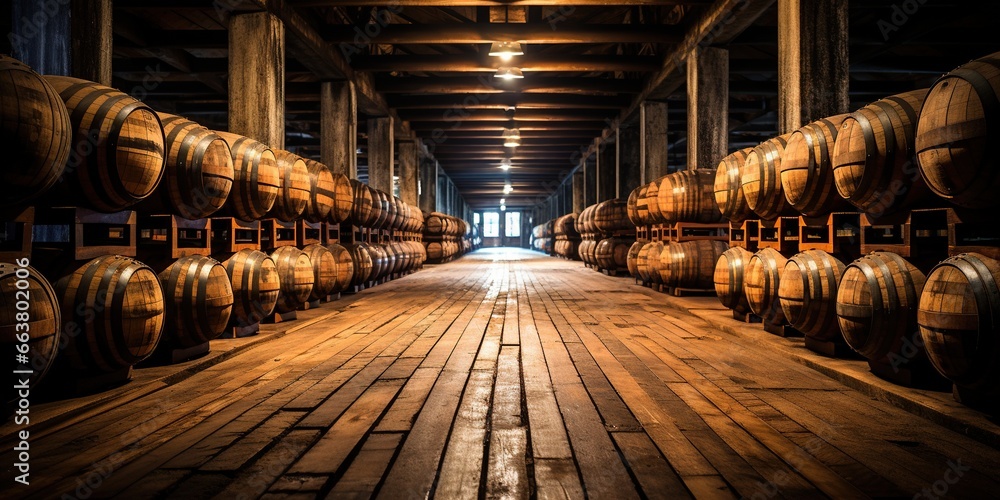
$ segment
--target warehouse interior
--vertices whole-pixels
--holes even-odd
[[[6,498],[144,498],[977,498],[994,496],[1000,485],[1000,324],[1000,235],[991,212],[1000,206],[1000,160],[988,151],[1000,135],[1000,4],[952,0],[14,0],[0,11],[0,143],[9,158],[0,175],[0,325],[11,383],[0,428]]]

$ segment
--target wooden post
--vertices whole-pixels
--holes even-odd
[[[419,208],[426,213],[436,211],[437,187],[437,162],[429,158],[422,158],[419,164],[420,174]]]
[[[72,76],[71,51],[71,6],[65,2],[52,2],[44,16],[39,16],[39,0],[14,0],[11,9],[13,23],[10,35],[11,55],[29,66],[39,74]]]
[[[71,42],[72,76],[96,82],[110,87],[112,83],[113,28],[112,15],[112,0],[72,0],[72,37]]]
[[[599,144],[595,156],[597,175],[597,197],[598,201],[603,201],[615,198],[617,191],[617,150],[612,139]]]
[[[618,138],[616,145],[619,162],[619,197],[626,197],[633,190],[643,184],[641,162],[641,141],[638,126],[628,126],[623,128],[619,128],[617,132]]]
[[[392,117],[368,118],[368,184],[372,187],[388,193],[393,193],[394,157],[393,124]]]
[[[646,183],[668,174],[667,161],[667,126],[668,120],[666,103],[650,102],[643,102],[640,106],[640,136],[641,140],[640,155],[640,161],[642,172],[641,182]]]
[[[688,108],[687,155],[688,169],[707,168],[715,169],[728,151],[728,103],[729,59],[727,50],[708,47],[697,47],[689,55],[687,61],[687,104]]]
[[[398,150],[399,172],[399,197],[406,203],[412,205],[417,205],[418,201],[417,189],[418,181],[418,168],[419,158],[417,145],[413,140],[398,143]]]
[[[572,175],[572,211],[578,214],[586,208],[585,191],[585,173],[581,170],[579,170]]]
[[[588,157],[584,159],[583,168],[585,172],[585,193],[586,207],[598,203],[597,180],[597,162],[595,157]]]
[[[342,173],[351,178],[357,178],[357,97],[354,83],[349,81],[322,82],[320,95],[321,105],[320,132],[321,162],[325,164],[335,173]]]
[[[829,116],[850,111],[850,103],[848,93],[849,78],[848,53],[848,2],[840,0],[778,0],[778,130],[780,134],[788,133],[796,130],[804,124]]]
[[[229,37],[229,131],[257,140],[273,148],[284,149],[284,82],[285,30],[280,20],[266,11],[234,15],[230,18]]]

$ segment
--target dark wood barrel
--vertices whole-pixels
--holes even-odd
[[[570,214],[564,215],[556,219],[553,226],[553,232],[556,237],[562,236],[568,239],[577,239],[581,237],[576,227],[577,213],[572,213]]]
[[[351,283],[355,271],[353,259],[349,250],[344,246],[338,243],[332,243],[327,245],[327,249],[332,253],[336,266],[336,283],[333,292],[339,292],[345,290]]]
[[[426,261],[428,257],[426,253],[426,249],[422,243],[414,241],[411,241],[410,244],[413,249],[416,256],[416,266],[419,267],[423,265]]]
[[[758,251],[749,259],[744,276],[744,292],[751,310],[765,321],[772,324],[784,324],[786,319],[779,298],[779,287],[781,275],[787,259],[774,249],[766,248]]]
[[[234,300],[230,324],[234,326],[244,327],[258,323],[274,311],[279,294],[280,280],[275,263],[268,254],[255,250],[242,250],[233,255],[223,263],[232,285]]]
[[[659,274],[664,285],[679,288],[706,290],[712,290],[714,286],[713,277],[716,263],[729,246],[725,243],[719,241],[697,240],[684,242],[672,242],[664,244],[661,252]]]
[[[445,235],[448,225],[448,216],[444,214],[436,212],[432,212],[426,215],[424,230],[425,234],[432,235]],[[535,237],[541,237],[540,234]]]
[[[89,261],[54,283],[54,289],[60,302],[64,333],[70,342],[64,352],[72,367],[107,372],[131,366],[148,357],[154,350],[159,342],[165,319],[164,298],[156,273],[146,265],[134,259],[110,254]]]
[[[315,223],[323,222],[328,219],[334,204],[334,182],[332,174],[327,166],[317,161],[306,158],[305,162],[309,175],[309,196],[303,216],[307,221]]]
[[[350,282],[351,285],[356,286],[361,285],[368,281],[372,273],[373,262],[368,246],[362,243],[354,243],[345,245],[351,256],[354,272]]]
[[[310,299],[314,285],[313,265],[306,253],[293,246],[286,246],[275,249],[270,256],[274,260],[279,282],[279,292],[275,310],[279,313],[287,313],[295,310]]]
[[[837,321],[836,306],[838,286],[846,267],[840,260],[823,251],[817,250],[810,250],[793,255],[783,266],[778,293],[781,307],[788,322],[796,329],[808,337],[825,342],[841,342],[842,338]]]
[[[1000,351],[998,347],[998,326],[996,317],[1000,307],[1000,262],[977,253],[968,253],[952,257],[940,263],[930,272],[918,301],[917,318],[922,340],[928,356],[938,372],[958,385],[995,392],[1000,382]]]
[[[749,207],[758,216],[766,220],[771,220],[784,215],[793,215],[794,211],[788,203],[783,193],[779,175],[783,152],[791,133],[782,136],[776,137],[762,143],[751,150],[741,171],[741,183]]]
[[[961,206],[972,208],[994,207],[1000,205],[1000,169],[996,155],[990,151],[1000,140],[1000,51],[988,56],[972,61],[945,75],[932,85],[925,99],[918,119],[915,142],[920,171],[929,188],[937,195]]]
[[[46,374],[52,365],[59,350],[60,334],[62,326],[60,302],[54,289],[39,271],[29,266],[23,268],[11,263],[0,263],[0,343],[9,357],[4,366],[10,367],[9,371],[23,369],[14,362],[15,345],[27,344],[29,349],[29,360],[27,365],[34,372],[27,376],[30,387],[34,387]],[[18,321],[17,313],[27,313],[28,321]],[[27,324],[27,331],[18,330],[18,324]]]
[[[744,289],[744,278],[749,261],[753,254],[745,249],[738,247],[733,247],[728,249],[721,255],[716,264],[713,275],[713,280],[717,296],[724,306],[740,314],[749,313],[750,309]]]
[[[657,202],[662,220],[667,223],[680,222],[712,223],[722,221],[722,215],[715,201],[714,192],[714,185],[715,171],[710,169],[697,169],[680,171],[664,176],[660,182]]]
[[[334,201],[328,216],[328,221],[335,224],[347,221],[350,219],[354,206],[354,191],[350,179],[345,175],[341,173],[332,174],[333,181],[332,196]]]
[[[161,181],[165,167],[166,150],[163,129],[155,112],[143,103],[115,89],[84,80],[59,76],[44,76],[60,95],[67,107],[73,132],[70,155],[65,169],[67,195],[81,203],[99,211],[110,212],[120,211],[151,195]]]
[[[556,240],[553,245],[556,254],[568,259],[579,260],[579,247],[582,241],[575,239],[571,240],[567,239],[562,240]]]
[[[234,304],[234,295],[231,282],[225,268],[216,260],[206,256],[188,256],[177,260],[158,273],[165,298],[166,321],[163,339],[173,347],[193,347],[204,343],[221,335],[229,322]]]
[[[35,198],[50,189],[63,174],[70,151],[71,140],[73,133],[67,108],[57,91],[43,78],[22,62],[0,54],[0,150],[4,152],[5,163],[0,172],[0,206],[14,206]]]
[[[834,147],[832,159],[835,184],[840,195],[857,208],[876,217],[915,206],[930,194],[919,172],[914,144],[917,120],[928,89],[921,89],[887,97],[861,108],[843,122]]]
[[[660,273],[660,256],[663,250],[663,243],[659,242],[648,242],[640,250],[636,260],[636,267],[642,281],[649,283],[662,284],[662,279]]]
[[[280,189],[280,174],[274,153],[269,147],[259,142],[240,135],[224,132],[215,132],[229,144],[233,159],[234,173],[233,185],[225,206],[219,212],[249,222],[263,217],[273,208]]]
[[[402,230],[408,214],[408,206],[401,198],[393,196],[393,201],[395,208],[395,218],[392,225],[394,229]]]
[[[847,344],[858,353],[871,360],[876,360],[884,357],[906,338],[912,343],[914,349],[920,349],[912,337],[917,330],[917,302],[925,282],[924,273],[895,253],[875,252],[858,259],[848,265],[841,280],[837,295],[836,310],[840,329]]]
[[[605,238],[597,243],[594,250],[594,257],[598,266],[603,269],[614,270],[627,270],[627,257],[632,241],[620,238]]]
[[[638,270],[638,256],[645,243],[646,242],[636,241],[629,248],[626,258],[626,266],[631,276],[639,280],[640,276]]]
[[[337,286],[338,272],[338,265],[335,257],[331,251],[325,246],[317,244],[306,245],[302,250],[307,256],[311,262],[313,277],[313,286],[308,300],[319,300],[325,298],[333,292]]]
[[[285,150],[275,149],[274,153],[276,158],[281,180],[279,194],[269,215],[285,222],[293,222],[303,214],[309,201],[310,193],[310,187],[309,172],[303,159],[299,156]]]
[[[752,213],[745,196],[741,181],[741,171],[752,148],[744,148],[726,156],[719,162],[714,181],[714,193],[715,201],[723,217],[735,222],[741,222],[749,217]]]
[[[594,211],[593,225],[597,231],[610,232],[634,229],[635,227],[628,218],[626,209],[627,201],[622,199],[613,199],[598,203]]]
[[[167,154],[165,174],[156,195],[150,196],[142,206],[144,211],[171,213],[190,219],[205,218],[219,210],[226,203],[233,185],[235,172],[232,154],[228,144],[221,136],[195,122],[179,116],[158,112],[165,135]]]
[[[779,175],[784,195],[793,208],[807,216],[816,216],[846,209],[848,204],[836,189],[831,158],[838,132],[842,124],[851,115],[841,114],[818,120],[808,124],[793,132],[786,145],[781,162]]]
[[[355,179],[350,180],[352,188],[353,198],[351,215],[348,220],[352,225],[360,227],[364,226],[372,216],[373,204],[372,194],[367,185]]]

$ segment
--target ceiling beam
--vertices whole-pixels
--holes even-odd
[[[515,81],[506,81],[480,75],[480,77],[432,78],[410,77],[397,78],[391,77],[377,79],[377,87],[384,93],[425,94],[490,94],[515,92],[530,93],[609,94],[636,93],[640,90],[639,82],[634,80],[599,78],[561,78],[557,77],[545,78],[527,78]]]
[[[287,0],[293,5],[305,7],[330,7],[363,6],[379,7],[389,4],[404,7],[457,7],[464,6],[477,7],[481,6],[486,7],[493,6],[497,7],[516,6],[562,6],[567,3],[563,0],[393,0],[389,2],[385,0]],[[710,0],[574,0],[570,3],[575,6],[595,6],[604,7],[612,5],[629,6],[665,6],[688,5],[704,5]]]
[[[454,131],[460,130],[465,131],[496,131],[498,137],[503,128],[509,127],[509,121],[485,122],[410,121],[410,127],[414,130],[440,130],[445,134],[450,134]],[[599,130],[607,124],[603,121],[576,121],[567,122],[533,121],[520,122],[516,126],[521,133],[537,131],[570,130]]]
[[[387,96],[389,104],[396,109],[449,109],[453,108],[474,109],[504,109],[510,107],[521,109],[562,109],[566,108],[589,109],[610,109],[619,110],[629,104],[629,99],[624,96],[602,96],[599,100],[589,96],[569,94],[551,94],[545,95],[538,93],[529,94],[509,93],[507,94],[493,94],[480,98],[476,96],[460,95],[422,95],[418,96],[396,95]]]
[[[407,110],[400,115],[410,121],[442,121],[452,123],[459,121],[463,122],[478,121],[500,121],[512,119],[516,122],[549,120],[554,121],[601,120],[610,114],[605,110],[589,110],[585,111],[569,108],[561,110],[541,110],[525,109],[517,110],[509,115],[505,110],[463,110],[459,108],[453,108],[444,111],[436,110]]]
[[[524,72],[652,72],[660,67],[660,58],[647,56],[593,55],[526,55],[515,58],[514,63]],[[498,67],[497,61],[472,55],[450,54],[446,55],[397,55],[360,57],[351,62],[355,70],[377,72],[481,72],[494,73]]]
[[[450,23],[446,24],[391,24],[384,26],[376,36],[359,36],[354,26],[332,26],[323,31],[324,38],[331,43],[377,44],[480,44],[495,41],[518,41],[529,44],[584,43],[659,43],[668,44],[677,43],[682,39],[677,27],[666,25],[632,24],[579,24],[561,23],[555,26],[550,23]]]

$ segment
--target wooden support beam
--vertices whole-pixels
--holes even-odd
[[[230,39],[229,62],[229,131],[255,139],[273,148],[284,149],[284,84],[285,29],[281,20],[266,11],[233,15],[230,19],[229,35]]]
[[[728,50],[709,47],[697,47],[689,56],[687,62],[687,102],[688,110],[687,153],[688,169],[706,168],[714,169],[727,153],[728,145],[728,111],[729,98],[728,94],[729,80],[728,66],[729,58]]]
[[[436,209],[438,169],[439,169],[436,159],[426,158],[421,158],[419,166],[420,170],[419,176],[420,180],[419,201],[419,208],[426,213],[434,211]]]
[[[72,28],[71,51],[73,76],[108,86],[112,85],[112,69],[113,39],[112,0],[72,0],[71,4],[72,14],[71,18]]]
[[[329,43],[406,44],[479,44],[494,41],[517,41],[530,44],[603,43],[647,43],[668,44],[680,42],[682,36],[670,26],[646,24],[583,24],[561,23],[554,28],[550,23],[452,23],[448,24],[392,24],[382,27],[377,36],[359,37],[353,26],[335,26],[328,29],[322,34]]]
[[[593,156],[583,160],[585,162],[582,165],[585,175],[584,179],[586,207],[597,203],[601,201],[598,197],[598,188],[597,167],[597,163]]]
[[[388,95],[388,104],[396,109],[430,109],[443,111],[450,109],[490,109],[503,110],[510,107],[514,107],[519,110],[528,109],[564,109],[568,108],[618,110],[628,105],[629,99],[624,96],[603,96],[599,99],[584,95],[565,94],[510,93],[506,94],[492,94],[484,96],[468,95]]]
[[[508,120],[508,113],[501,109],[475,110],[466,110],[458,108],[443,110],[411,110],[403,112],[401,116],[410,121],[439,121],[453,124],[459,122],[499,121]],[[590,120],[602,120],[610,114],[603,110],[551,109],[547,110],[527,109],[516,111],[513,117],[514,122],[535,121],[567,121]]]
[[[379,189],[387,193],[393,193],[394,159],[394,134],[393,119],[389,117],[382,117],[378,118],[369,118],[368,123],[368,142],[367,146],[368,158],[368,169],[369,185],[374,188]]]
[[[778,60],[779,64],[778,87],[778,131],[783,134],[796,130],[804,124],[829,116],[850,111],[848,48],[848,3],[840,0],[778,0]]]
[[[639,92],[639,82],[635,80],[575,77],[557,77],[535,78],[513,81],[507,81],[483,75],[478,77],[439,77],[435,78],[413,77],[385,77],[376,79],[378,88],[384,93],[423,94],[473,94],[536,93],[600,94],[624,94]]]
[[[642,104],[639,110],[640,135],[641,145],[640,150],[641,178],[643,183],[650,182],[668,173],[667,158],[668,143],[667,132],[667,103],[647,102]]]
[[[516,63],[523,72],[636,72],[645,72],[654,71],[659,68],[660,59],[652,56],[595,55],[526,55],[517,57]],[[443,54],[441,55],[392,55],[359,57],[352,61],[352,66],[358,71],[383,72],[483,72],[493,74],[497,68],[496,62],[484,57],[460,54]]]
[[[72,72],[71,53],[72,28],[71,23],[71,5],[65,2],[53,2],[43,24],[30,21],[38,12],[39,0],[13,0],[11,10],[13,22],[11,28],[10,39],[12,56],[26,64],[40,74],[70,76]]]
[[[562,0],[404,0],[393,0],[392,5],[403,7],[447,7],[468,6],[472,7],[487,6],[562,6],[566,3]],[[707,4],[708,0],[573,0],[572,5],[604,7],[610,5],[633,6],[665,6],[688,5],[702,5]],[[386,0],[289,0],[293,5],[307,7],[377,6],[383,6],[387,4]]]
[[[418,145],[412,141],[402,141],[397,144],[398,156],[399,197],[406,203],[411,205],[416,206],[418,202],[418,182],[419,156]]]
[[[627,197],[630,192],[642,184],[641,151],[642,147],[639,126],[634,125],[617,129],[615,146],[618,150],[619,170],[619,197]]]
[[[597,176],[597,197],[598,201],[603,201],[613,199],[617,197],[617,151],[614,144],[610,142],[606,142],[603,144],[599,145],[595,156]]]
[[[356,90],[352,81],[328,81],[321,84],[321,100],[320,133],[321,161],[336,172],[343,173],[351,178],[357,178],[357,138],[358,134],[357,99]]]
[[[505,121],[493,122],[471,122],[449,121],[444,120],[440,121],[410,121],[410,129],[418,131],[432,131],[438,129],[447,134],[457,130],[466,131],[494,131],[501,132],[503,128],[509,127],[509,122]],[[600,130],[606,122],[600,121],[546,121],[524,121],[516,123],[518,130],[522,132],[529,131],[576,130]]]

